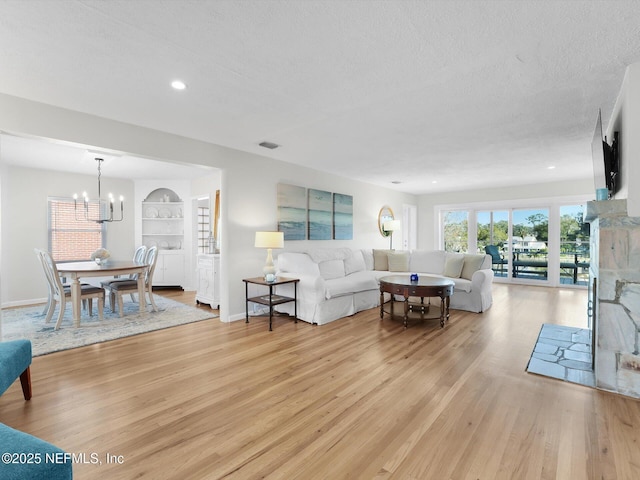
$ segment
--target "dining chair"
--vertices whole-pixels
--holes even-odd
[[[65,288],[61,281],[56,265],[49,253],[40,249],[39,254],[50,288],[51,297],[50,304],[45,321],[46,324],[51,321],[55,307],[56,302],[60,303],[58,317],[55,328],[57,330],[59,329],[64,315],[67,300],[71,298],[71,288]],[[92,307],[94,298],[98,298],[98,315],[101,322],[103,319],[103,313],[105,292],[103,288],[93,286],[84,283],[81,287],[81,300],[88,300],[88,312],[90,316],[93,314]]]
[[[115,282],[120,282],[128,280],[137,280],[139,274],[135,273],[136,274],[129,274],[125,276],[116,276],[108,280],[101,281],[101,285],[105,290],[110,291],[111,284]],[[133,261],[139,263],[144,261],[146,254],[147,249],[146,245],[142,245],[137,247],[134,253]],[[113,295],[110,294],[110,305],[112,312],[115,312],[115,308]],[[132,292],[131,296],[131,300],[135,302],[135,299]]]
[[[45,275],[48,291],[47,303],[46,303],[42,313],[44,315],[48,314],[54,303],[53,298],[53,289],[50,282],[49,282],[45,267],[44,266],[42,258],[42,253],[43,251],[37,248],[34,248],[34,251],[41,266]]]
[[[48,294],[47,301],[45,305],[43,310],[42,315],[47,315],[47,314],[51,308],[55,308],[55,303],[53,299],[53,289],[47,277],[46,271],[43,264],[41,254],[45,251],[34,247],[34,251],[38,260],[43,269],[44,274],[48,289]],[[61,280],[64,289],[70,291],[71,286]],[[82,302],[82,306],[85,310],[87,307],[87,300],[83,298]],[[86,282],[81,282],[81,286],[90,286]]]
[[[117,300],[119,316],[123,317],[123,295],[130,294],[133,302],[134,300],[134,294],[138,292],[138,288],[137,279],[131,279],[111,283],[109,287],[110,297],[110,301],[113,309],[115,298]],[[158,311],[157,307],[154,300],[152,292],[152,280],[157,261],[157,257],[158,249],[154,245],[147,250],[144,261],[148,266],[145,272],[144,285],[144,292],[148,295],[150,303],[154,311]],[[139,302],[146,301],[146,298],[140,298]]]

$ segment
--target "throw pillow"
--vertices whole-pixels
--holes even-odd
[[[389,271],[394,272],[409,272],[409,252],[391,252],[387,254],[388,260]]]
[[[365,264],[365,270],[374,270],[374,260],[372,250],[368,249],[362,249],[360,251],[363,257]]]
[[[485,254],[464,254],[464,262],[462,270],[460,277],[466,279],[471,280],[474,273],[479,270],[483,263],[485,259]]]
[[[344,260],[345,274],[348,275],[360,271],[366,270],[366,266],[362,251],[358,250],[354,250],[352,255],[348,257]]]
[[[312,259],[305,253],[281,252],[276,259],[278,271],[282,272],[304,274],[313,274],[317,275],[319,273],[318,264],[312,261]]]
[[[388,253],[392,252],[392,250],[379,250],[373,249],[374,265],[374,270],[383,271],[388,271],[389,267],[388,264]]]
[[[447,257],[443,274],[445,277],[454,278],[459,278],[463,268],[464,258],[463,254],[451,254],[446,256]]]
[[[345,275],[344,260],[329,260],[318,263],[320,273],[323,279],[328,280],[344,277]]]

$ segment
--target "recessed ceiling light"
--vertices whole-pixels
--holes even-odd
[[[270,149],[275,149],[279,147],[279,145],[275,143],[266,141],[262,141],[264,142],[259,143],[259,146]]]
[[[555,166],[548,166],[547,168],[550,170],[552,170],[556,168]]]
[[[174,80],[171,84],[172,88],[173,88],[176,90],[185,90],[187,86],[186,85],[183,81],[179,80]]]
[[[431,180],[433,181],[430,183],[435,184],[437,183],[437,180]]]

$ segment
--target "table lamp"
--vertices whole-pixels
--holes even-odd
[[[389,220],[383,223],[383,230],[387,232],[389,232],[390,242],[390,249],[392,249],[392,240],[394,231],[399,231],[400,229],[400,221],[398,220]]]
[[[284,248],[284,232],[256,232],[255,237],[255,248],[267,248],[267,256],[265,265],[263,269],[265,279],[268,280],[267,276],[271,276],[269,278],[275,278],[275,267],[273,262],[272,251],[273,248]]]

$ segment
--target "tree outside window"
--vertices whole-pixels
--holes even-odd
[[[468,253],[468,211],[449,211],[443,213],[444,250],[446,251],[453,252]]]
[[[500,251],[506,253],[508,250],[508,239],[509,217],[508,211],[499,211],[479,211],[477,214],[477,249],[478,253],[485,253],[485,247],[488,245],[496,245]]]

